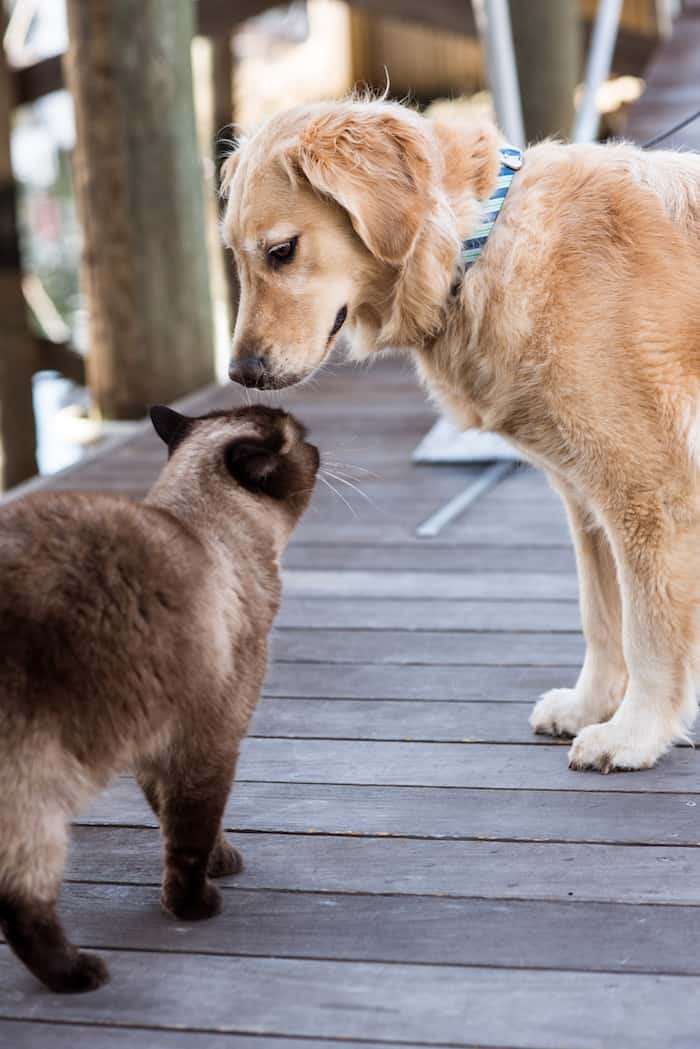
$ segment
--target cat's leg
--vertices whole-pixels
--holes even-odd
[[[162,900],[163,908],[186,921],[213,917],[221,908],[221,894],[208,879],[209,863],[220,836],[221,820],[235,770],[237,749],[224,753],[210,746],[205,750],[182,752],[176,764],[170,764],[167,777],[159,784],[161,825],[164,841],[164,870]]]
[[[545,694],[532,710],[529,723],[537,733],[559,736],[576,736],[584,726],[605,721],[612,716],[622,700],[627,682],[627,671],[623,653],[621,599],[616,567],[611,547],[604,529],[591,520],[572,493],[558,484],[558,488],[565,502],[576,553],[581,617],[586,646],[584,662],[575,687],[571,689],[554,689]]]
[[[6,807],[0,818],[3,832],[3,853],[0,859],[0,926],[11,949],[35,976],[53,991],[72,993],[94,990],[107,981],[110,975],[103,961],[95,955],[81,951],[67,940],[56,910],[56,902],[63,874],[67,836],[66,815],[55,806],[43,802],[35,808],[33,797],[30,802],[31,807],[20,813],[16,804],[12,816]]]
[[[692,658],[697,639],[698,583],[700,576],[700,538],[698,526],[685,526],[662,505],[640,501],[640,493],[636,491],[636,505],[630,498],[630,507],[610,523],[610,534],[619,571],[623,605],[623,644],[629,680],[623,701],[609,722],[582,728],[569,751],[569,765],[575,769],[630,770],[651,767],[675,739],[685,738],[697,712],[692,676]]]
[[[217,878],[237,874],[243,869],[243,862],[241,853],[227,841],[222,827],[220,826],[216,842],[210,854],[207,870],[208,877]],[[161,815],[161,807],[159,777],[156,771],[151,767],[144,767],[137,769],[136,776],[146,798],[155,815],[160,823]]]

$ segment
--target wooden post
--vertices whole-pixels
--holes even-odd
[[[84,277],[88,296],[90,346],[87,377],[97,414],[110,418],[140,417],[150,402],[171,400],[213,380],[215,363],[205,235],[203,187],[196,137],[190,52],[193,29],[192,0],[68,0],[70,46],[65,69],[75,104],[77,133],[76,180],[84,237]]]
[[[32,397],[32,378],[35,362],[35,344],[27,324],[27,313],[21,287],[21,271],[16,223],[15,192],[10,155],[10,130],[13,101],[11,96],[10,77],[2,41],[4,33],[4,19],[0,10],[0,315],[2,322],[0,329],[0,491],[19,483],[36,472],[35,449],[35,430]]]
[[[571,136],[574,112],[574,91],[581,72],[579,25],[577,0],[510,0],[511,19],[527,141],[536,141],[550,135]]]

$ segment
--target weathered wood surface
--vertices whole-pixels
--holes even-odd
[[[488,573],[454,571],[450,573],[410,572],[385,571],[380,568],[365,572],[346,571],[339,566],[334,570],[297,572],[289,569],[285,574],[285,590],[288,595],[329,596],[341,600],[350,597],[387,598],[457,599],[490,600],[577,600],[577,583],[574,575],[547,573],[537,574],[528,572]],[[416,545],[414,557],[420,559],[420,544]],[[382,565],[382,555],[377,551],[377,562]],[[426,605],[426,616],[430,610],[431,605]]]
[[[659,47],[645,75],[646,89],[638,103],[631,108],[625,131],[626,137],[638,142],[645,142],[665,132],[692,114],[698,107],[698,84],[700,80],[700,3],[696,0],[685,0],[682,11],[675,24],[673,35]],[[660,148],[700,149],[700,122],[695,122],[664,141]]]
[[[553,687],[574,685],[576,677],[575,669],[558,667],[514,666],[491,667],[487,673],[482,666],[455,667],[351,664],[341,666],[319,663],[273,663],[269,669],[265,689],[268,695],[355,698],[412,699],[432,699],[450,701],[491,698],[529,701],[534,696]]]
[[[223,880],[225,911],[214,921],[191,925],[166,918],[157,907],[162,852],[155,820],[132,777],[124,774],[90,806],[75,828],[61,908],[75,941],[104,952],[112,968],[112,983],[92,996],[58,1000],[42,991],[0,946],[0,1046],[4,1049],[215,1049],[330,1049],[340,1041],[366,1049],[447,1045],[496,1049],[691,1049],[700,1044],[698,924],[700,913],[700,757],[689,747],[674,749],[655,770],[634,775],[574,774],[566,766],[566,744],[532,736],[527,721],[531,703],[547,688],[573,685],[582,651],[574,563],[561,509],[541,475],[523,467],[433,542],[414,538],[414,525],[473,478],[477,469],[412,467],[409,453],[433,417],[409,371],[381,363],[369,371],[328,374],[316,388],[291,391],[285,401],[305,418],[324,453],[359,468],[346,475],[370,494],[374,506],[339,483],[357,518],[322,485],[285,558],[285,595],[272,646],[273,659],[223,822],[247,864],[239,877]],[[143,494],[163,461],[162,446],[145,428],[133,440],[53,479],[43,486]],[[193,411],[239,403],[241,393],[228,387],[193,398]]]
[[[94,1049],[98,1046],[108,1049],[292,1049],[339,1049],[337,1040],[297,1038],[292,1042],[287,1038],[215,1033],[209,1034],[191,1030],[174,1031],[161,1028],[111,1027],[101,1024],[98,1039],[94,1026],[88,1022],[82,1025],[62,1022],[58,1026],[48,1020],[35,1022],[19,1021],[4,1021],[0,1030],[0,1046],[4,1049],[74,1049]],[[379,1043],[344,1039],[342,1045],[348,1049],[386,1049],[387,1042]],[[401,1049],[425,1049],[415,1044],[402,1043]]]
[[[353,631],[311,630],[289,630],[277,632],[273,644],[273,653],[279,662],[329,662],[341,664],[354,663],[360,660],[373,663],[420,665],[424,664],[448,666],[475,665],[519,665],[570,666],[581,662],[584,650],[582,639],[577,635],[494,633],[475,634],[440,631],[425,631],[417,632],[358,630]]]
[[[584,842],[616,844],[700,845],[700,801],[693,793],[598,792],[512,789],[401,787],[326,784],[321,792],[317,784],[297,783],[278,784],[239,780],[227,806],[225,825],[232,832],[306,833],[488,840]],[[155,827],[155,820],[132,779],[121,778],[91,806],[81,823],[85,826]]]
[[[407,598],[402,601],[346,598],[341,603],[336,599],[317,599],[290,595],[283,603],[277,622],[278,628],[391,631],[400,630],[412,632],[439,631],[495,631],[568,633],[580,631],[580,621],[577,604],[571,602],[544,602],[537,604],[525,601],[479,602],[433,600],[427,610],[425,600]]]
[[[379,894],[501,899],[575,900],[700,905],[700,850],[696,847],[546,842],[523,842],[350,835],[320,835],[311,827],[302,835],[249,832],[235,836],[244,856],[244,869],[235,879],[236,888],[305,892]],[[80,826],[75,832],[76,853],[69,859],[67,878],[76,881],[158,886],[162,852],[155,828]]]
[[[534,736],[527,723],[528,705],[520,703],[491,702],[443,703],[431,701],[402,701],[370,700],[267,698],[260,704],[251,727],[252,736],[295,739],[388,740],[435,742],[464,742],[553,743],[544,736]]]
[[[696,913],[693,907],[519,900],[460,899],[437,897],[296,893],[225,888],[225,908],[218,923],[206,922],[191,925],[185,936],[179,922],[162,920],[152,886],[69,883],[64,886],[62,912],[81,942],[105,948],[138,949],[146,929],[152,951],[226,955],[233,943],[239,955],[411,963],[416,957],[416,927],[421,928],[423,963],[573,970],[582,967],[592,970],[700,975],[700,958],[697,951]],[[106,930],[104,913],[119,915],[120,921]],[[578,944],[575,956],[571,952],[572,939]],[[376,936],[368,936],[367,930],[376,926]]]
[[[161,952],[105,951],[114,979],[97,994],[66,996],[59,1000],[25,988],[4,948],[0,955],[0,979],[13,989],[3,1009],[8,1017],[28,1015],[38,1019],[135,1025],[148,1013],[153,1027],[209,1029],[224,1033],[268,1034],[283,1028],[292,1036],[412,1042],[435,1045],[541,1046],[545,1049],[629,1044],[641,1049],[655,1049],[666,1044],[670,1025],[677,1034],[673,1044],[695,1049],[700,1015],[700,982],[698,977],[411,964],[183,955]]]

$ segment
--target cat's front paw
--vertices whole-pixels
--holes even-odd
[[[208,877],[217,878],[238,874],[243,868],[243,860],[240,852],[222,837],[217,842],[210,855],[207,871]]]
[[[529,717],[529,722],[535,733],[559,737],[574,738],[582,728],[596,720],[590,713],[576,689],[555,689],[546,693],[535,705]]]
[[[664,735],[657,735],[648,728],[646,733],[630,731],[626,726],[613,720],[603,724],[591,725],[582,729],[575,739],[569,751],[569,768],[576,770],[597,770],[605,774],[616,771],[632,771],[652,767],[668,747],[671,741]]]
[[[204,920],[215,916],[222,910],[222,899],[221,894],[215,886],[207,881],[204,885],[201,892],[196,895],[192,894],[175,894],[164,891],[161,900],[161,905],[165,911],[179,919],[187,921],[193,921]]]

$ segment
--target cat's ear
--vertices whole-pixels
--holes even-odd
[[[266,439],[249,436],[243,437],[230,443],[225,450],[225,460],[228,471],[236,481],[248,490],[277,496],[281,494],[280,489],[281,473],[284,473],[284,458],[282,446],[283,442],[280,434],[276,433],[270,438]]]
[[[151,407],[149,412],[155,431],[168,447],[171,454],[177,445],[186,437],[190,430],[192,422],[189,418],[166,406],[157,405]]]

